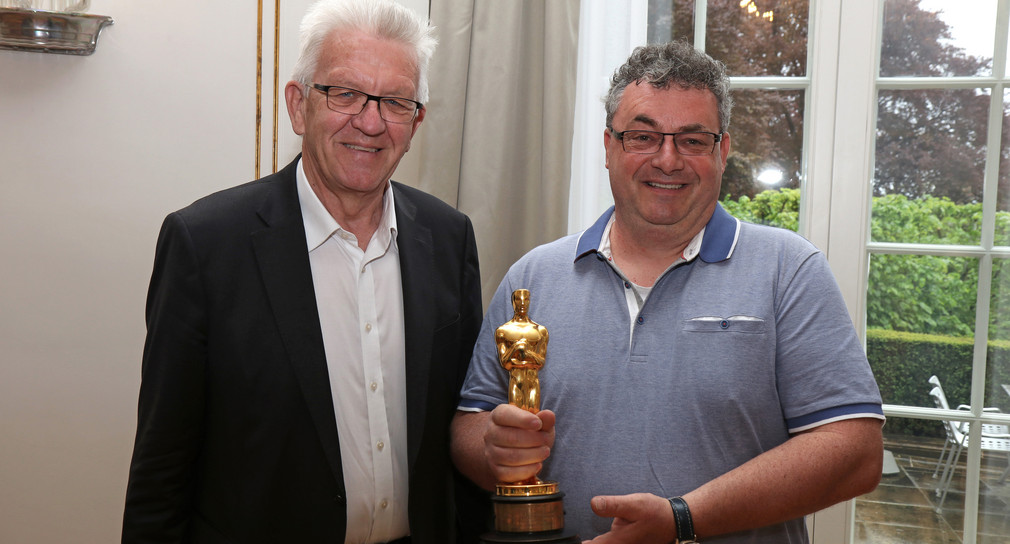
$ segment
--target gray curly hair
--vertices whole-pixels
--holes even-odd
[[[666,88],[673,84],[685,89],[707,89],[713,93],[718,103],[719,132],[725,132],[729,127],[732,105],[732,99],[729,93],[729,80],[725,65],[683,41],[673,41],[663,44],[653,44],[637,47],[626,62],[616,70],[611,79],[611,86],[605,98],[606,126],[612,129],[612,121],[626,87],[634,82],[646,82],[657,88]]]

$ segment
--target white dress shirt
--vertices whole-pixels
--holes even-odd
[[[403,302],[392,191],[386,186],[380,223],[364,251],[359,248],[357,238],[338,224],[312,190],[299,160],[297,171],[297,188],[303,219],[336,419],[347,499],[347,544],[367,544],[391,541],[409,534],[407,511],[407,484],[406,391]]]

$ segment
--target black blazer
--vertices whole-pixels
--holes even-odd
[[[346,523],[346,502],[336,424],[296,184],[295,161],[274,175],[208,196],[166,218],[159,237],[146,310],[148,332],[143,357],[137,434],[127,491],[122,542],[343,542]],[[393,183],[405,317],[409,474],[409,519],[413,544],[453,542],[456,522],[452,505],[456,474],[450,462],[448,430],[482,316],[478,264],[473,227],[466,216],[422,191]]]

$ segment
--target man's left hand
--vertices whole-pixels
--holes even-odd
[[[584,543],[604,544],[661,543],[672,543],[677,535],[672,510],[668,500],[651,494],[640,493],[620,496],[596,496],[591,501],[591,506],[595,514],[602,517],[614,517],[610,531]]]

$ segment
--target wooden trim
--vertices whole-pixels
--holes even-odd
[[[262,112],[262,68],[263,46],[263,0],[258,0],[257,28],[256,77],[256,97],[255,130],[254,178],[260,178],[261,150]]]
[[[278,149],[279,145],[278,138],[278,126],[280,105],[283,95],[279,83],[279,71],[280,67],[279,63],[280,41],[280,21],[281,17],[280,0],[275,0],[274,31],[274,65],[273,69],[274,79],[273,122],[272,163],[273,172],[278,171]]]

